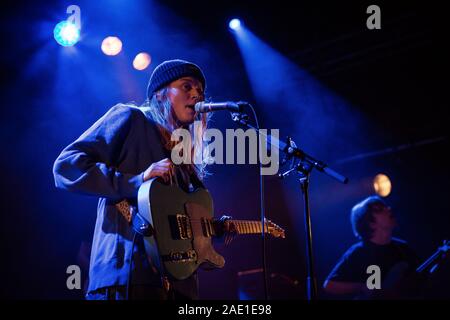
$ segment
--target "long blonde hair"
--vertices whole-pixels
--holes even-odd
[[[140,107],[141,109],[148,118],[154,121],[157,125],[162,137],[164,147],[168,150],[172,150],[177,143],[176,141],[171,141],[171,136],[174,130],[180,127],[178,123],[168,95],[168,88],[166,87],[154,93],[151,98],[146,100]],[[211,117],[211,113],[198,113],[194,120],[197,121],[201,121],[201,125],[194,126],[194,123],[190,124],[187,129],[189,130],[191,137],[192,144],[191,157],[191,164],[187,166],[189,170],[194,170],[199,178],[202,179],[209,174],[205,169],[209,162],[209,156],[208,143],[203,139]],[[202,163],[195,163],[193,159],[202,159]]]

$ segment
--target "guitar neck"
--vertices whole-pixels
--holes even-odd
[[[421,273],[425,271],[425,270],[429,270],[430,267],[434,268],[434,266],[440,262],[441,257],[443,257],[446,252],[449,251],[450,245],[450,241],[446,240],[442,246],[438,248],[438,250],[421,265],[416,269],[416,273]]]
[[[244,220],[228,220],[233,223],[235,224],[236,230],[238,234],[261,234],[262,232],[262,226],[260,221]],[[268,230],[267,222],[264,226],[264,230],[266,234]]]
[[[418,273],[421,273],[428,269],[428,268],[432,266],[438,261],[442,254],[442,252],[441,251],[437,251],[428,259],[421,265],[416,269],[417,274]]]

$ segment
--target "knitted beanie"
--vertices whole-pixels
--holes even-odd
[[[205,90],[206,80],[202,71],[196,64],[184,60],[177,59],[165,61],[158,65],[154,70],[150,78],[147,89],[147,97],[150,99],[155,92],[172,82],[183,77],[191,76],[191,77],[195,78],[201,82],[203,86],[203,90]]]

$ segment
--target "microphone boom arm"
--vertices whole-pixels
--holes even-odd
[[[327,166],[324,162],[317,160],[302,150],[276,138],[268,134],[265,134],[259,131],[259,130],[248,123],[248,115],[241,112],[237,113],[232,111],[231,115],[233,121],[238,122],[254,130],[259,134],[267,139],[272,146],[277,147],[276,141],[278,141],[278,148],[285,153],[290,157],[295,157],[301,160],[307,162],[311,166],[321,172],[331,177],[344,184],[348,183],[349,179]]]

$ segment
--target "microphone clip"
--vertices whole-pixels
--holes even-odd
[[[230,112],[231,117],[234,122],[238,122],[245,125],[249,120],[249,116],[241,111],[239,112]]]

